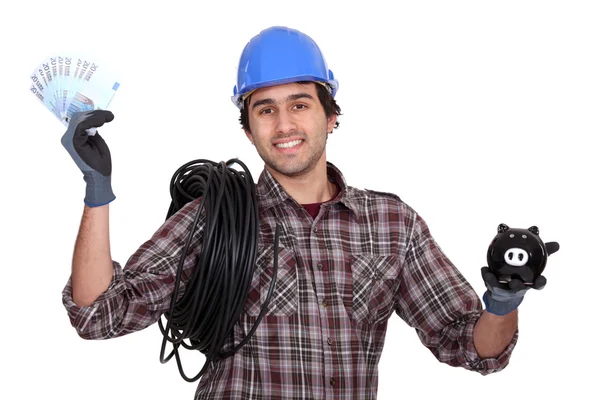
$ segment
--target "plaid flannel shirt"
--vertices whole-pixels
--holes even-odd
[[[348,187],[341,172],[328,162],[328,178],[341,188],[338,196],[322,205],[318,215],[314,220],[304,208],[289,196],[266,169],[261,173],[257,185],[260,222],[259,250],[250,292],[242,315],[224,349],[229,349],[241,341],[252,326],[266,298],[272,275],[273,245],[276,222],[283,226],[279,244],[279,266],[276,285],[268,311],[252,338],[234,356],[212,363],[198,385],[194,399],[377,399],[378,365],[384,342],[388,319],[394,312],[416,331],[421,341],[441,362],[486,374],[501,370],[507,365],[518,336],[518,331],[504,352],[496,358],[479,359],[473,343],[473,328],[482,311],[482,304],[477,294],[435,242],[424,220],[396,195]],[[71,322],[80,336],[86,339],[106,339],[141,330],[155,323],[169,307],[177,265],[199,203],[199,198],[189,203],[164,223],[130,258],[124,268],[113,260],[114,274],[110,286],[92,305],[80,307],[73,303],[70,278],[63,291],[63,302]],[[202,217],[184,265],[181,294],[202,249]]]

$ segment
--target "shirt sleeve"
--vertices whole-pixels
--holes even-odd
[[[175,285],[176,276],[182,253],[190,234],[192,225],[197,213],[201,198],[188,203],[166,221],[129,259],[123,269],[118,262],[113,260],[113,276],[108,288],[90,306],[78,306],[73,302],[71,276],[62,292],[62,300],[71,323],[81,337],[85,339],[106,339],[120,336],[146,328],[158,320],[163,313],[168,310]],[[204,219],[204,212],[202,212],[197,223],[183,266],[178,294],[179,299],[185,291],[185,285],[200,256]]]
[[[478,372],[483,375],[503,370],[507,365],[518,338],[518,330],[508,346],[498,357],[482,359],[478,356],[474,345],[473,334],[475,325],[483,311],[481,301],[472,287],[442,251],[431,235],[426,223],[418,214],[414,213],[412,217],[412,232],[409,232],[409,238],[401,274],[400,290],[396,302],[396,313],[415,329],[421,341],[434,355],[440,362]]]

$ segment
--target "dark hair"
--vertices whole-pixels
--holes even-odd
[[[320,84],[315,83],[317,90],[319,100],[324,109],[327,119],[332,115],[342,115],[341,110],[339,106],[326,87]],[[244,100],[244,107],[240,111],[239,121],[244,130],[250,131],[249,122],[249,116],[248,109],[252,94]],[[296,83],[303,84],[314,83],[310,81],[302,81]],[[336,121],[334,129],[338,129],[340,122]]]

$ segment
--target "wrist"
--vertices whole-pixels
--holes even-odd
[[[483,296],[483,302],[485,306],[486,311],[492,314],[499,316],[503,316],[513,311],[519,307],[523,300],[524,296],[516,295],[512,295],[512,296],[501,293],[495,293],[488,289]]]
[[[85,204],[90,207],[97,207],[105,205],[113,201],[116,197],[112,191],[111,180],[111,175],[105,176],[95,171],[84,172],[84,180],[86,183],[86,194],[84,200]]]

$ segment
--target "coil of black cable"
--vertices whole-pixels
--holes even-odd
[[[206,371],[210,363],[233,355],[251,338],[266,312],[276,283],[278,244],[281,226],[276,226],[273,276],[266,299],[254,324],[244,339],[228,352],[221,351],[225,341],[232,331],[242,312],[252,281],[258,246],[259,227],[256,188],[252,175],[244,163],[237,159],[217,163],[209,160],[199,159],[184,164],[173,175],[170,186],[171,202],[166,219],[168,219],[189,202],[202,197],[178,265],[170,307],[164,314],[166,325],[159,319],[159,326],[163,335],[160,356],[161,363],[166,363],[175,355],[180,374],[185,381],[192,382],[200,378]],[[186,286],[185,292],[178,301],[183,263],[203,211],[205,219],[201,254]],[[179,350],[180,345],[185,349],[201,351],[206,357],[205,364],[198,374],[190,378],[183,371]],[[173,349],[168,356],[164,356],[167,342],[172,343]],[[231,167],[234,163],[242,167],[242,172]]]

